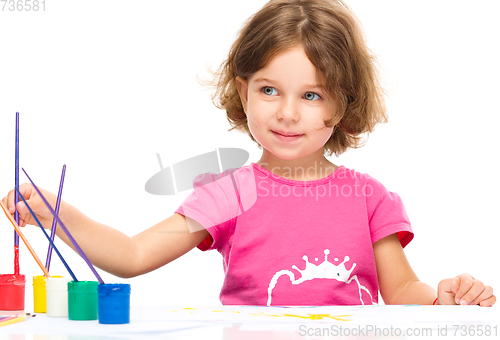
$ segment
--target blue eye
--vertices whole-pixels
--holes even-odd
[[[272,87],[271,87],[265,86],[267,87],[263,87],[262,90],[266,95],[277,95],[277,90]]]
[[[322,98],[317,94],[312,92],[309,92],[305,93],[303,97],[308,100],[312,100],[310,101],[316,100]]]

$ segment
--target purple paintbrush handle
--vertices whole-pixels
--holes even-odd
[[[55,211],[58,216],[59,212],[59,211],[62,194],[63,187],[66,169],[66,165],[64,165],[62,171],[62,172],[59,189],[57,198]],[[48,272],[50,269],[51,257],[53,248],[51,242],[49,242],[48,253],[47,251],[46,268]],[[57,221],[54,217],[51,231],[51,235],[50,237],[53,242],[55,239],[56,230],[57,226]]]
[[[15,143],[15,187],[19,188],[19,112],[16,112],[16,120]],[[15,204],[16,208],[15,211],[15,215],[14,217],[17,224],[19,225],[19,214],[17,210],[17,205],[19,201],[19,196],[16,190],[15,195]],[[14,232],[14,242],[15,246],[19,246],[19,236],[15,230]]]

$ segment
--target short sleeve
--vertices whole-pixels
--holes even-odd
[[[193,192],[183,201],[181,205],[175,212],[184,215],[187,219],[190,232],[194,232],[205,228],[211,235],[197,246],[202,250],[208,250],[216,247],[216,242],[219,238],[218,228],[226,222],[229,222],[232,218],[228,195],[225,191],[221,182],[222,176],[211,173],[206,173],[197,176],[193,181]]]
[[[373,243],[389,235],[396,233],[403,248],[412,240],[414,235],[412,230],[410,221],[401,198],[398,194],[387,190],[380,182],[372,177],[367,180],[367,187],[366,191],[367,195],[367,210],[371,236],[372,242]]]
[[[236,169],[229,169],[220,174],[207,173],[199,175],[193,180],[193,192],[184,200],[179,208],[174,212],[184,215],[187,220],[190,231],[192,232],[200,230],[204,228],[209,232],[211,237],[207,237],[204,241],[197,246],[201,250],[205,250],[216,249],[220,251],[224,246],[224,244],[232,235],[236,221],[238,215],[247,210],[256,202],[256,192],[253,172],[246,167]]]

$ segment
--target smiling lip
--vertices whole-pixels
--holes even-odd
[[[297,137],[302,135],[304,134],[300,134],[294,133],[286,132],[275,130],[277,131],[273,130],[271,131],[273,132],[280,135],[287,137]]]
[[[295,134],[286,136],[279,133],[275,131],[272,131],[275,137],[279,140],[283,142],[291,142],[299,140],[304,135],[302,134]]]

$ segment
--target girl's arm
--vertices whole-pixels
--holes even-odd
[[[94,265],[114,275],[121,277],[132,277],[152,271],[170,262],[186,253],[201,242],[210,234],[204,229],[190,233],[185,216],[176,213],[152,227],[132,237],[126,235],[118,230],[92,220],[77,209],[66,202],[61,201],[59,216],[75,240]],[[30,184],[22,184],[19,189],[42,224],[46,228],[50,228],[52,223],[52,216],[34,189]],[[21,202],[17,205],[20,216],[20,226],[37,224],[22,201]],[[14,215],[14,191],[12,191],[2,200],[10,213]],[[56,234],[67,244],[76,251],[64,232],[61,228],[57,228]],[[57,196],[40,188],[44,196],[53,207]]]
[[[409,264],[396,234],[392,234],[372,244],[377,268],[377,273],[379,284],[379,288],[383,299],[386,304],[412,304],[431,305],[438,298],[436,304],[479,304],[482,306],[490,306],[495,303],[496,298],[493,294],[493,290],[490,286],[486,286],[480,281],[475,279],[468,274],[463,274],[454,278],[442,280],[439,284],[437,294],[433,288],[419,280]]]
[[[383,299],[386,304],[415,304],[428,305],[433,303],[437,296],[435,290],[427,284],[420,282],[410,265],[406,257],[396,234],[392,234],[379,240],[373,244],[374,253],[377,270],[379,289]]]
[[[147,273],[163,266],[183,255],[203,241],[209,234],[206,229],[190,233],[185,216],[175,213],[166,219],[134,236],[130,237],[115,229],[90,219],[70,205],[66,207],[75,211],[69,214],[71,218],[71,228],[65,224],[72,235],[93,264],[105,271],[120,277],[129,278]],[[67,244],[76,251],[62,229],[58,227],[56,234]]]

